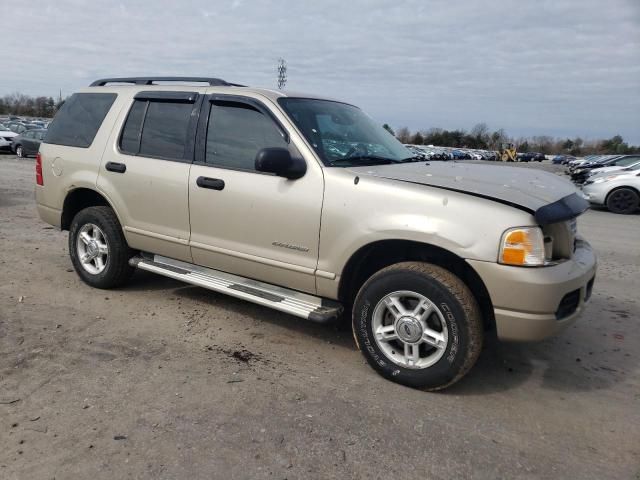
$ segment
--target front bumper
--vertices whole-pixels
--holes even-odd
[[[586,241],[579,239],[572,259],[553,266],[534,268],[517,267],[502,265],[497,263],[468,260],[469,264],[475,269],[485,283],[493,304],[498,339],[510,341],[537,341],[556,334],[574,322],[583,311],[591,293],[595,277],[597,263],[595,253]]]
[[[593,183],[586,185],[582,185],[581,192],[584,198],[592,204],[597,205],[604,205],[606,201],[606,197],[610,187],[606,186],[606,182],[601,182],[597,183]]]

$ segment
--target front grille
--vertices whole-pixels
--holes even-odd
[[[580,301],[580,288],[567,294],[563,297],[555,314],[557,320],[560,320],[569,316],[574,313],[577,309]]]

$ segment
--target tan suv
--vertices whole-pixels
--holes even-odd
[[[485,333],[493,331],[503,340],[538,340],[560,331],[578,317],[590,295],[597,263],[590,245],[577,235],[576,218],[588,208],[569,181],[541,171],[473,163],[420,161],[397,140],[355,106],[343,102],[234,85],[218,79],[165,77],[102,79],[69,98],[51,124],[36,161],[36,200],[42,220],[68,231],[71,261],[82,280],[95,288],[119,287],[139,268],[264,305],[314,322],[328,322],[347,312],[352,316],[354,339],[372,367],[388,379],[410,386],[437,389],[453,384],[469,370],[478,357]]]

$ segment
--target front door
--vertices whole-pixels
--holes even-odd
[[[246,97],[216,95],[209,98],[203,107],[198,132],[198,149],[189,180],[189,193],[191,232],[191,251],[194,263],[251,278],[308,292],[315,292],[315,271],[317,263],[323,184],[322,171],[316,163],[307,162],[307,173],[301,178],[292,180],[255,171],[254,165],[257,152],[265,147],[287,147],[293,155],[301,155],[274,112],[257,100]]]

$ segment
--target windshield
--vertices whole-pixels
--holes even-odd
[[[415,155],[401,144],[396,138],[356,107],[334,101],[285,97],[278,100],[280,104],[327,166],[346,167],[394,163],[412,160]]]
[[[638,157],[627,157],[619,160],[614,163],[617,164],[615,165],[624,167],[632,165],[638,162]]]
[[[628,171],[633,171],[640,170],[640,161],[636,160],[637,163],[630,165],[623,169],[623,170]]]

